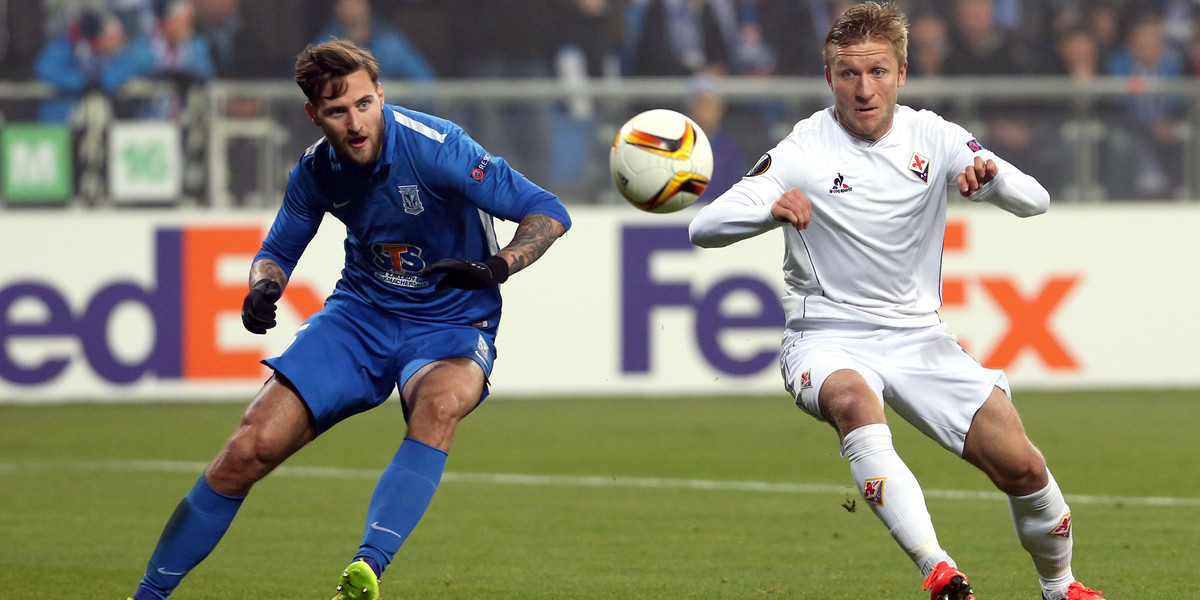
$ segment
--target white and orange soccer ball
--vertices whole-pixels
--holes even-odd
[[[654,109],[636,115],[623,125],[616,137],[610,152],[610,170],[617,189],[635,207],[648,212],[665,213],[681,210],[696,201],[706,188],[712,173],[713,161],[711,146],[704,132],[695,122],[683,114],[668,109]]]

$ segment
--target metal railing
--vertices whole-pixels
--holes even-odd
[[[1129,199],[1200,200],[1200,98],[1200,82],[1193,80],[1106,78],[1078,81],[1057,77],[972,77],[968,78],[911,78],[900,91],[900,102],[916,108],[930,108],[967,128],[1006,159],[1045,180],[1057,200],[1080,202]],[[658,106],[685,110],[693,82],[675,77],[579,80],[449,80],[420,84],[398,81],[384,81],[386,100],[452,119],[493,154],[503,157],[534,180],[574,203],[620,202],[608,181],[607,148],[620,125],[637,111]],[[278,205],[289,169],[305,148],[321,135],[303,115],[303,96],[290,80],[240,82],[216,81],[193,88],[180,121],[192,150],[184,152],[191,175],[179,204],[218,207],[256,207]],[[722,134],[737,144],[748,163],[773,146],[801,119],[831,103],[830,90],[822,78],[726,78],[711,87],[728,105]],[[1170,98],[1176,110],[1167,128],[1169,143],[1147,135],[1150,125],[1133,117],[1132,103],[1154,98]],[[119,111],[92,108],[75,123],[79,140],[91,140],[92,146],[77,151],[103,152],[98,141]],[[36,103],[50,97],[50,90],[38,83],[0,81],[0,111],[22,103]],[[93,97],[91,101],[119,103],[169,91],[169,86],[138,81],[111,98]],[[102,182],[80,176],[77,204],[88,207],[109,207]],[[1165,171],[1158,191],[1139,191],[1136,185],[1152,167]]]

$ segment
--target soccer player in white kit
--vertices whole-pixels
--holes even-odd
[[[1026,436],[1003,372],[984,368],[963,350],[938,315],[942,251],[949,185],[971,201],[991,203],[1022,218],[1043,213],[1050,203],[1047,191],[1035,180],[981,146],[965,129],[929,111],[918,111],[895,103],[906,76],[907,20],[895,5],[870,2],[847,9],[832,26],[824,45],[825,75],[834,95],[834,105],[802,121],[735,186],[699,211],[688,230],[693,243],[704,248],[720,247],[782,227],[786,246],[784,265],[786,328],[782,342],[781,367],[786,386],[800,408],[835,428],[861,496],[920,570],[932,600],[973,600],[970,582],[939,543],[917,479],[894,450],[884,411],[885,403],[910,424],[984,472],[1008,498],[1016,534],[1034,562],[1044,600],[1103,600],[1100,594],[1075,581],[1071,568],[1071,512],[1043,457]]]

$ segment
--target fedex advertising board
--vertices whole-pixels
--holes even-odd
[[[1023,220],[989,205],[958,203],[950,208],[943,259],[943,308],[939,312],[969,352],[988,367],[1004,369],[1016,388],[1183,387],[1200,385],[1200,353],[1193,342],[1200,334],[1200,313],[1192,307],[1200,289],[1198,279],[1189,275],[1200,260],[1200,244],[1191,233],[1200,223],[1200,205],[1057,205],[1046,214]],[[580,214],[572,231],[531,270],[516,276],[506,290],[506,340],[499,351],[512,353],[513,342],[530,345],[498,371],[493,381],[531,392],[726,393],[784,393],[776,359],[783,315],[777,299],[782,292],[783,234],[775,231],[719,249],[699,249],[686,242],[690,208],[681,215],[643,215],[620,211]],[[539,293],[514,301],[525,285]]]
[[[273,214],[159,213],[6,214],[0,221],[0,245],[7,259],[0,267],[0,402],[195,398],[248,400],[269,372],[257,362],[282,350],[305,318],[320,307],[341,271],[344,229],[329,218],[297,267],[280,306],[278,326],[263,337],[247,333],[239,321],[248,268]],[[537,264],[507,282],[492,393],[499,395],[783,393],[776,360],[782,324],[782,234],[773,232],[720,249],[698,249],[687,243],[686,226],[694,208],[675,215],[646,215],[624,207],[572,209],[575,226]],[[1192,272],[1200,251],[1191,234],[1200,224],[1200,207],[1182,205],[1110,207],[1056,206],[1046,215],[1022,220],[988,206],[957,205],[951,209],[943,261],[943,316],[972,355],[988,366],[1005,369],[1016,387],[1155,387],[1200,385],[1200,353],[1195,350],[1200,318],[1192,307],[1200,289]],[[499,224],[500,240],[510,239],[512,224]]]
[[[5,262],[0,268],[0,399],[12,401],[59,398],[104,399],[203,397],[224,393],[245,394],[249,383],[261,383],[267,374],[257,361],[281,343],[274,339],[247,334],[240,326],[240,302],[246,291],[248,266],[270,223],[270,215],[259,219],[222,220],[205,214],[173,214],[168,217],[46,213],[34,215],[6,215],[1,224]],[[292,328],[320,306],[338,272],[309,275],[322,264],[321,260],[298,271],[279,312]]]

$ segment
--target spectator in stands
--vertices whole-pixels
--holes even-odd
[[[857,2],[853,0],[809,0],[791,1],[765,0],[758,3],[757,14],[765,45],[774,57],[774,73],[783,76],[821,77],[823,72],[822,50],[829,27],[843,11]]]
[[[1185,49],[1186,73],[1195,78],[1200,78],[1200,34],[1189,41]]]
[[[1088,81],[1100,75],[1101,67],[1099,57],[1099,49],[1095,39],[1086,29],[1073,28],[1059,34],[1056,49],[1058,67],[1056,74],[1065,75],[1076,81]]]
[[[45,6],[39,11],[37,6],[4,9],[9,3],[0,3],[0,35],[0,79],[9,80],[29,80],[35,77],[34,68],[39,53],[55,35],[45,34],[45,28],[49,15],[45,14]],[[15,107],[8,105],[5,110],[5,119],[26,121],[33,117],[24,115],[26,108],[36,113],[36,107]],[[61,28],[54,33],[61,32]]]
[[[333,8],[333,19],[315,40],[319,43],[335,39],[350,40],[360,47],[369,49],[378,61],[380,78],[384,80],[397,78],[415,81],[432,81],[435,77],[434,70],[428,61],[400,30],[392,26],[382,17],[374,13],[370,0],[335,0]]]
[[[705,133],[712,149],[713,157],[713,170],[708,187],[699,200],[707,203],[727,190],[743,176],[749,169],[742,146],[732,134],[723,126],[726,108],[725,102],[716,89],[716,79],[709,77],[699,77],[690,82],[688,99],[684,112],[695,121]]]
[[[130,49],[131,59],[139,76],[176,83],[177,88],[175,93],[157,97],[140,112],[140,116],[173,119],[178,118],[186,104],[186,92],[192,85],[215,78],[215,68],[207,40],[195,33],[195,6],[191,0],[164,0],[156,6],[157,25],[153,35],[140,37],[132,43]]]
[[[249,31],[240,15],[240,0],[195,0],[196,18],[196,32],[208,41],[217,76],[224,77],[237,69],[238,55],[243,53],[249,57],[244,40]],[[247,60],[244,62],[261,62]]]
[[[127,52],[124,29],[120,21],[111,13],[88,8],[69,23],[65,31],[43,48],[37,59],[35,70],[36,77],[53,88],[55,95],[41,106],[39,118],[47,122],[67,122],[84,94],[96,91],[111,94],[136,74]]]
[[[1052,197],[1058,197],[1072,181],[1071,177],[1074,171],[1072,161],[1073,155],[1060,132],[1063,122],[1047,109],[1031,109],[1028,105],[1014,106],[1010,105],[986,111],[985,130],[982,140],[988,149],[1002,156],[1018,157],[1025,167],[1025,172],[1034,177],[1049,191]]]
[[[1027,73],[1029,61],[1003,30],[995,25],[993,0],[956,0],[953,6],[953,27],[951,31],[952,50],[945,62],[945,73],[949,75],[994,75]]]
[[[1196,38],[1196,20],[1200,13],[1200,4],[1195,0],[1152,0],[1149,4],[1153,6],[1154,12],[1162,15],[1162,24],[1164,37],[1170,45],[1182,52],[1187,52],[1190,42]]]
[[[454,43],[456,74],[461,77],[474,78],[493,78],[497,77],[519,79],[552,77],[554,71],[553,64],[558,38],[550,32],[562,8],[558,2],[542,0],[523,4],[519,10],[514,8],[511,0],[441,0],[453,19],[457,19],[454,28],[455,38]]]
[[[1046,74],[1054,68],[1053,53],[1046,51],[1046,40],[1052,39],[1056,6],[1063,3],[1052,0],[992,0],[994,25],[1014,49],[1012,51],[1028,63],[1023,66],[1031,72]]]
[[[942,75],[945,71],[945,64],[951,50],[947,23],[937,12],[927,11],[914,15],[910,21],[909,32],[908,77],[925,77]]]
[[[603,140],[608,136],[598,134],[597,125],[604,120],[596,118],[597,113],[604,110],[583,90],[588,80],[619,75],[618,52],[619,12],[610,0],[556,0],[560,7],[552,30],[557,37],[555,56],[555,72],[563,88],[574,92],[566,101],[554,108],[552,141],[548,159],[550,166],[547,182],[559,193],[590,201],[599,200],[602,194],[611,189],[607,158],[610,145]]]
[[[1112,56],[1121,44],[1121,38],[1124,28],[1122,12],[1114,0],[1097,0],[1085,4],[1083,11],[1083,25],[1090,33],[1097,46],[1099,61],[1101,65],[1107,65]]]
[[[554,50],[556,63],[561,62],[564,52],[578,53],[574,60],[579,60],[581,75],[594,78],[617,73],[613,68],[613,64],[619,57],[619,42],[620,14],[614,2],[607,0],[558,0],[562,6],[556,13],[557,20],[551,30],[557,39]],[[562,67],[559,63],[556,68],[561,77]]]
[[[522,80],[547,80],[555,76],[554,61],[558,38],[551,33],[561,10],[560,2],[543,1],[523,3],[516,11],[511,0],[441,0],[455,20],[453,53],[456,75],[468,78],[503,78],[513,80],[516,88]],[[544,103],[517,101],[492,101],[485,105],[476,105],[458,116],[458,122],[476,139],[514,164],[527,165],[521,171],[533,181],[553,181],[552,158],[547,156],[554,147],[555,125],[553,116]]]
[[[628,76],[655,76],[682,77],[705,74],[718,76],[727,74],[732,70],[737,37],[737,14],[732,0],[705,0],[698,2],[686,0],[632,0],[626,8],[622,58],[624,74]]]
[[[773,51],[767,44],[758,14],[759,0],[735,0],[737,19],[737,34],[733,54],[733,74],[753,76],[771,76],[775,70],[775,56]]]
[[[1159,14],[1150,12],[1138,16],[1129,31],[1126,43],[1115,52],[1107,64],[1108,75],[1129,77],[1132,94],[1124,101],[1127,111],[1123,129],[1128,137],[1128,147],[1114,147],[1112,161],[1135,162],[1137,170],[1133,181],[1133,196],[1139,198],[1171,198],[1182,182],[1182,130],[1183,103],[1178,96],[1145,93],[1140,90],[1146,78],[1180,78],[1184,71],[1183,55],[1167,43]]]
[[[946,74],[946,64],[952,51],[948,24],[942,13],[931,7],[912,14],[909,25],[908,77],[917,79],[942,76]],[[952,118],[956,107],[949,99],[935,99],[918,97],[911,100],[911,107],[932,110],[948,118]]]
[[[142,36],[153,35],[157,27],[158,16],[157,7],[165,0],[103,0],[115,15],[121,20],[129,39],[136,39]]]
[[[327,22],[325,12],[330,2],[321,0],[193,0],[195,11],[195,32],[208,42],[217,77],[223,79],[267,79],[290,78],[295,60],[295,49],[304,47]]]
[[[1053,108],[1048,111],[1052,120],[1060,123],[1067,143],[1062,151],[1073,161],[1082,147],[1098,147],[1100,166],[1096,182],[1072,181],[1081,191],[1091,195],[1097,185],[1104,189],[1095,191],[1113,197],[1128,197],[1136,176],[1136,169],[1130,166],[1135,162],[1126,157],[1116,157],[1113,144],[1126,149],[1129,145],[1123,142],[1125,135],[1113,126],[1120,121],[1121,115],[1111,100],[1099,99],[1082,105],[1078,102]],[[1052,74],[1065,76],[1076,82],[1085,83],[1105,74],[1100,59],[1100,48],[1094,37],[1080,19],[1075,27],[1063,30],[1057,35],[1056,54],[1056,68]]]
[[[1013,75],[1029,74],[1033,69],[1030,59],[1008,30],[998,25],[996,6],[994,0],[954,0],[952,11],[953,25],[950,29],[951,49],[943,61],[943,73],[947,75],[970,76]],[[1057,168],[1061,160],[1045,149],[1062,147],[1054,125],[1045,118],[1036,116],[1022,106],[1001,101],[982,103],[978,108],[985,126],[981,140],[985,146],[1019,164],[1030,166],[1029,173],[1055,192],[1062,187],[1056,178],[1063,169]]]

